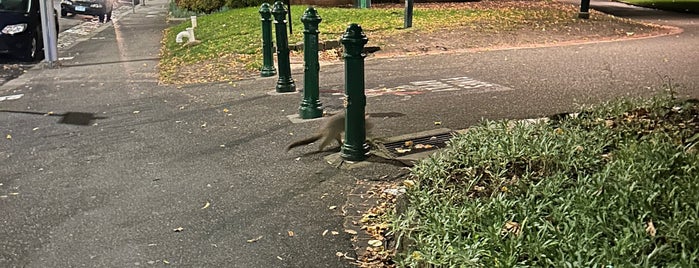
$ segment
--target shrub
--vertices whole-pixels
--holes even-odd
[[[274,1],[272,0],[225,0],[225,6],[229,8],[254,7],[252,6],[258,7],[262,5],[262,3],[268,3],[273,6]]]
[[[175,0],[176,5],[181,8],[192,11],[196,12],[211,13],[215,11],[219,10],[225,5],[225,0]]]

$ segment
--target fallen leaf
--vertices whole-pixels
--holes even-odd
[[[436,121],[435,120],[434,125],[440,125],[443,123],[440,121]]]
[[[434,147],[433,145],[427,144],[418,144],[413,148],[420,149],[429,149]]]
[[[518,236],[519,235],[521,234],[521,226],[519,223],[511,221],[508,221],[503,228],[501,232],[502,234],[506,234],[511,233]]]
[[[336,252],[336,256],[339,257],[343,257],[344,255],[344,253],[340,252]]]
[[[395,148],[395,150],[399,153],[404,153],[409,152],[412,150],[408,148],[409,149],[399,148]]]
[[[210,202],[207,201],[206,204],[200,209],[205,209],[209,207],[210,206]]]
[[[354,235],[358,234],[356,233],[358,232],[350,229],[345,229],[344,231],[349,234]]]
[[[383,245],[383,242],[379,240],[375,240],[375,239],[373,240],[369,240],[368,243],[370,246],[375,247],[379,247]]]
[[[185,229],[183,227],[179,227],[172,230],[175,232],[181,232]]]
[[[259,237],[247,240],[247,243],[253,243],[259,241],[262,237],[263,239],[263,236],[259,236]]]
[[[283,258],[279,256],[276,257],[280,260],[283,260]]]
[[[133,114],[138,114],[141,112],[139,111],[133,111]]]
[[[652,237],[654,237],[656,234],[656,229],[653,224],[652,219],[648,219],[650,220],[646,223],[646,229],[645,229],[648,234]]]
[[[7,134],[6,139],[11,140],[12,138],[13,137],[9,134]]]
[[[329,209],[332,210],[336,209],[338,207],[336,206],[330,206]]]
[[[289,232],[288,230],[288,236],[290,237],[294,237],[295,235],[295,233],[294,232],[290,230]]]
[[[170,262],[166,260],[163,260],[163,263],[166,264],[170,264]]]
[[[403,185],[409,188],[414,187],[416,183],[414,182],[416,181],[410,180],[404,180],[403,183]]]
[[[407,147],[412,147],[413,145],[413,141],[405,141],[404,146]]]
[[[340,233],[336,231],[331,231],[331,234],[333,235],[337,235]]]
[[[224,108],[223,111],[224,113],[228,113],[230,111],[226,108]]]
[[[329,231],[330,230],[325,230],[322,234],[322,236],[325,236]]]

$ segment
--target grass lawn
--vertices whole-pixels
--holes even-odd
[[[699,1],[695,0],[619,0],[622,2],[647,7],[665,10],[694,13],[696,14],[699,13]]]
[[[578,19],[576,6],[547,1],[484,1],[478,2],[458,3],[416,4],[412,29],[403,29],[403,9],[401,5],[376,5],[370,9],[336,8],[317,8],[322,20],[319,26],[321,41],[339,39],[350,23],[359,23],[370,40],[368,46],[382,46],[380,53],[392,49],[398,53],[437,47],[450,50],[496,46],[511,46],[603,38],[625,38],[649,33],[653,27],[597,13],[589,20]],[[199,17],[195,35],[200,44],[192,46],[184,46],[175,42],[175,35],[191,25],[189,20],[168,29],[164,36],[159,67],[161,81],[170,84],[182,84],[238,80],[255,74],[262,64],[260,15],[256,7],[229,10]],[[289,36],[289,44],[294,44],[303,40],[303,26],[299,20],[307,6],[291,6],[294,33]],[[328,56],[341,54],[329,50]],[[303,53],[292,54],[292,58]]]
[[[409,205],[404,213],[393,216],[393,231],[405,247],[395,260],[403,267],[695,267],[699,264],[699,120],[699,103],[676,100],[670,97],[659,97],[651,100],[626,100],[610,102],[590,109],[584,109],[578,114],[540,123],[486,122],[453,139],[443,152],[421,162],[411,170],[414,177],[406,182]]]

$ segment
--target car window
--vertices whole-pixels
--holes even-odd
[[[29,12],[29,0],[0,0],[0,11],[5,11],[24,12]]]

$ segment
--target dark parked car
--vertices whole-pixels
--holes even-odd
[[[43,50],[43,33],[41,23],[39,0],[0,0],[0,56],[12,56],[26,60],[34,61],[42,59],[44,55]],[[58,19],[55,15],[56,33],[58,33]]]
[[[69,15],[67,14],[77,14],[97,16],[100,22],[106,22],[111,20],[112,12],[114,4],[114,0],[61,0],[61,16],[64,17]]]

